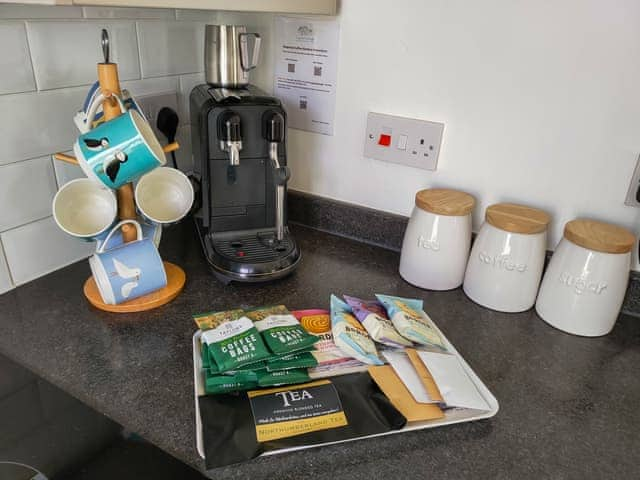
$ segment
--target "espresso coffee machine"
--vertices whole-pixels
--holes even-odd
[[[286,218],[286,187],[290,175],[286,159],[286,115],[280,101],[249,84],[248,73],[256,66],[259,52],[260,40],[257,34],[246,33],[244,26],[208,25],[206,30],[205,62],[207,83],[194,88],[190,96],[190,103],[194,172],[201,182],[202,205],[195,218],[204,253],[215,275],[226,283],[231,281],[256,282],[276,279],[291,273],[300,261],[300,252],[287,227]],[[248,40],[254,38],[252,60],[249,64]]]

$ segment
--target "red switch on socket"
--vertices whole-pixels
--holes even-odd
[[[378,145],[384,146],[386,147],[390,146],[391,142],[391,135],[385,134],[381,134],[378,141]]]

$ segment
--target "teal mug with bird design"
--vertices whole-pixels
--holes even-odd
[[[163,263],[156,247],[151,238],[143,238],[143,233],[140,224],[134,220],[124,220],[115,225],[89,261],[93,277],[103,300],[107,304],[116,305],[137,298],[167,286],[167,278]],[[135,226],[137,233],[137,240],[125,243],[109,249],[105,247],[110,244],[111,237],[117,233],[122,225],[128,223]]]
[[[115,189],[135,180],[154,169],[166,163],[165,153],[150,126],[138,112],[132,109],[127,111],[122,101],[117,95],[105,96],[101,93],[95,102],[105,102],[114,97],[120,106],[122,114],[79,136],[73,149],[80,166],[84,172],[89,178],[100,182],[110,188]]]

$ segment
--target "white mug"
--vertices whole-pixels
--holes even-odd
[[[135,188],[135,200],[139,211],[146,219],[154,223],[164,225],[175,223],[182,219],[191,209],[194,199],[194,192],[192,184],[186,175],[178,170],[170,167],[162,167],[154,170],[141,177]]]
[[[73,236],[91,241],[105,232],[112,226],[116,219],[117,213],[117,200],[113,191],[94,181],[86,178],[73,180],[62,186],[53,199],[52,207],[54,220],[63,231]]]

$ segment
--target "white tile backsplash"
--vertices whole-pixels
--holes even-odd
[[[87,18],[117,18],[150,19],[175,19],[175,11],[172,9],[152,8],[148,8],[96,7],[83,7],[84,17]]]
[[[183,75],[180,78],[179,98],[178,99],[180,123],[184,125],[191,123],[190,117],[189,98],[191,92],[194,87],[205,82],[205,73],[203,72],[193,74]]]
[[[106,28],[109,32],[111,57],[110,61],[118,63],[120,81],[140,78],[137,41],[134,21],[70,21],[26,22],[38,90],[44,90],[93,84],[97,79],[96,64],[104,60],[100,41],[102,28]]]
[[[147,79],[121,82],[121,87],[128,90],[135,97],[139,97],[152,94],[166,92],[178,91],[178,77],[159,77]]]
[[[72,180],[79,178],[86,178],[86,176],[82,170],[78,165],[73,165],[69,163],[55,160],[52,156],[52,160],[58,189]],[[62,152],[72,156],[73,156],[73,151]]]
[[[51,158],[47,156],[7,165],[0,167],[0,212],[0,232],[51,215],[51,202],[57,190],[56,182]]]
[[[8,266],[6,262],[6,257],[0,240],[0,294],[1,294],[13,288],[13,283],[10,276]]]
[[[25,26],[23,22],[0,22],[0,44],[9,47],[4,49],[0,58],[0,94],[23,92],[32,91],[36,88],[26,35]]]
[[[41,92],[0,96],[0,128],[4,141],[3,146],[0,150],[0,165],[70,149],[78,133],[72,121],[73,116],[80,107],[86,94],[86,88],[75,88]]]
[[[166,21],[139,21],[138,26],[138,38],[140,46],[141,66],[143,78],[199,72],[204,71],[204,24],[200,23],[176,21],[172,22]]]
[[[78,18],[82,18],[82,11],[81,7],[63,6],[50,6],[28,5],[0,4],[0,19],[49,19],[60,18],[65,19]]]
[[[25,283],[74,262],[87,257],[95,250],[95,243],[82,241],[66,234],[59,229],[52,217],[49,217],[0,234],[0,239],[3,244],[12,278],[16,285]]]

